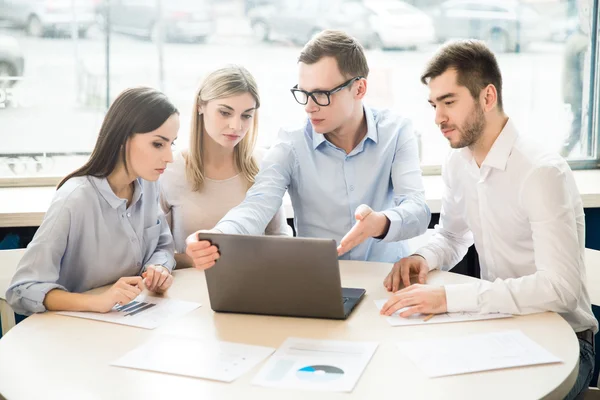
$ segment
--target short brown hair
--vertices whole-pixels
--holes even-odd
[[[455,69],[457,73],[457,84],[467,87],[474,99],[477,99],[481,91],[490,84],[494,85],[497,91],[497,101],[499,109],[503,110],[502,95],[502,76],[495,56],[491,50],[486,46],[484,42],[477,40],[462,40],[451,42],[442,46],[430,61],[421,77],[421,82],[428,85],[428,81],[441,75],[449,69]]]
[[[335,57],[340,71],[347,79],[358,76],[367,77],[369,73],[369,69],[362,45],[354,38],[342,31],[338,30],[324,30],[312,38],[304,47],[297,61],[307,64],[314,64],[324,57]]]

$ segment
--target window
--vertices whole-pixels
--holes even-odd
[[[358,16],[363,16],[367,11],[363,5],[359,2],[346,2],[341,5],[341,10],[343,14],[344,14],[350,18],[355,18]]]
[[[434,123],[434,115],[427,102],[427,89],[419,81],[420,73],[439,43],[454,38],[483,38],[496,52],[504,76],[504,100],[506,112],[515,120],[523,135],[529,135],[566,156],[574,168],[598,168],[598,144],[600,80],[598,76],[598,0],[524,0],[519,3],[505,0],[459,1],[425,0],[387,1],[408,6],[378,7],[377,17],[352,20],[356,10],[374,9],[376,0],[344,2],[345,14],[317,13],[308,19],[305,14],[281,13],[282,2],[299,7],[303,2],[296,0],[161,0],[163,30],[157,24],[157,0],[112,0],[109,11],[105,0],[46,1],[34,0],[0,0],[0,178],[61,177],[85,162],[92,149],[107,106],[125,87],[150,85],[166,92],[181,111],[182,123],[177,148],[186,148],[194,90],[206,72],[226,63],[242,63],[256,76],[261,92],[259,145],[268,147],[276,140],[278,129],[301,125],[306,115],[288,91],[297,81],[296,61],[302,45],[313,32],[325,27],[344,28],[364,43],[372,72],[366,102],[372,106],[389,108],[413,120],[419,138],[423,166],[440,166],[449,147]],[[450,13],[451,5],[477,4],[508,10],[505,14],[466,10]],[[389,18],[380,18],[384,12],[397,13]],[[105,31],[111,26],[109,41]]]
[[[283,7],[288,11],[299,10],[301,7],[303,2],[300,0],[283,0]]]

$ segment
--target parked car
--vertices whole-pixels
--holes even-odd
[[[374,13],[361,1],[353,0],[281,0],[276,3],[253,8],[248,13],[254,34],[259,40],[266,41],[279,39],[288,40],[300,45],[304,44],[317,33],[327,28],[343,30],[356,38],[367,48],[376,46],[380,41],[372,27],[370,20]]]
[[[10,78],[17,78],[22,76],[24,71],[24,56],[18,42],[15,38],[10,36],[0,35],[0,90],[6,89],[12,87],[18,81]]]
[[[416,48],[420,46],[435,42],[435,31],[432,19],[426,13],[403,1],[395,0],[371,0],[364,2],[374,14],[371,18],[370,22],[376,36],[377,41],[376,45],[385,49],[402,48]]]
[[[432,15],[434,19],[437,39],[441,42],[454,38],[470,38],[486,40],[492,49],[497,52],[517,52],[523,49],[533,42],[549,40],[551,23],[530,7],[516,0],[449,0],[433,10]]]
[[[165,40],[180,40],[202,42],[215,31],[215,23],[210,0],[162,0],[161,6]],[[156,0],[110,0],[110,16],[111,28],[115,31],[145,37],[154,41],[160,37],[159,10]],[[103,16],[104,12],[101,6],[99,10],[99,15]]]
[[[275,4],[278,0],[244,0],[244,11],[245,15],[248,15],[249,11],[252,9],[260,6],[271,5]]]
[[[49,34],[65,33],[71,34],[74,22],[76,24],[79,37],[86,37],[88,30],[96,23],[95,19],[94,8],[95,4],[94,0],[0,0],[0,19],[7,21],[17,26],[24,28],[28,35],[36,37],[40,37]]]

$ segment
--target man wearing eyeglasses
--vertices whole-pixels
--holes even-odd
[[[339,242],[338,253],[342,259],[387,262],[394,262],[408,254],[403,241],[426,232],[431,215],[425,200],[418,155],[418,146],[410,121],[387,111],[374,110],[364,105],[362,101],[366,93],[369,69],[362,47],[355,39],[340,31],[326,30],[314,37],[303,49],[298,60],[299,68],[298,83],[291,91],[296,101],[304,106],[308,119],[304,127],[295,131],[281,131],[278,143],[271,148],[263,160],[260,171],[242,203],[228,212],[215,227],[216,231],[232,234],[261,234],[281,204],[285,191],[289,191],[293,206],[297,235],[303,237],[332,238]],[[197,235],[193,233],[188,239],[187,253],[193,260],[196,268],[205,269],[213,266],[219,256],[217,248],[206,241],[198,242]]]

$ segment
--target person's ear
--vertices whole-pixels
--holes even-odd
[[[484,107],[484,111],[489,111],[496,107],[498,99],[497,96],[497,90],[495,86],[490,83],[483,91],[482,96],[481,103]]]
[[[367,90],[367,80],[363,78],[363,79],[358,80],[356,84],[356,92],[355,97],[358,99],[363,99],[366,94]]]

